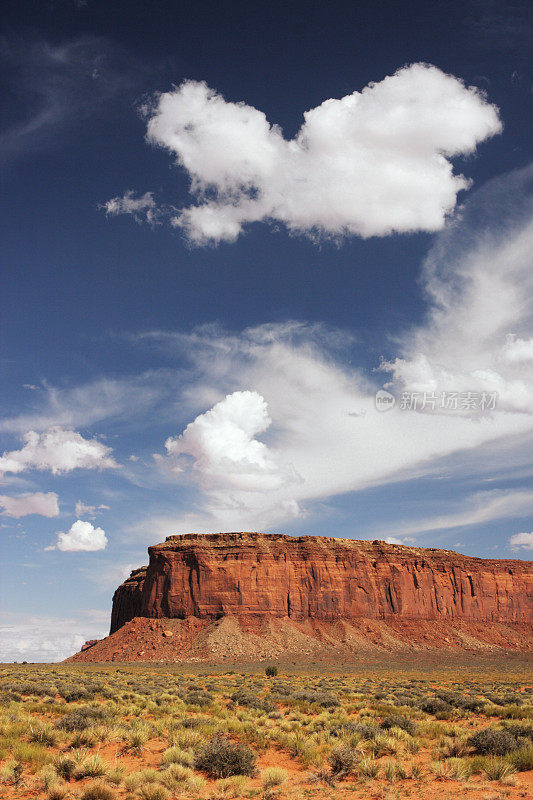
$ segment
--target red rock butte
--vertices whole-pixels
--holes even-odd
[[[279,646],[315,652],[313,639],[324,647],[350,651],[366,645],[381,647],[401,645],[411,647],[423,638],[428,646],[456,645],[460,649],[479,646],[531,650],[533,613],[533,562],[518,560],[481,559],[443,550],[347,539],[244,532],[171,536],[149,549],[149,566],[136,569],[114,593],[110,637],[85,649],[76,659],[138,658],[180,660],[213,657],[217,636],[227,643],[229,655],[253,657],[254,649],[269,654]],[[116,640],[118,649],[101,647]],[[305,645],[292,639],[307,636]]]

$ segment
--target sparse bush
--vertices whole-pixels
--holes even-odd
[[[13,784],[11,785],[17,786],[21,783],[23,774],[23,766],[21,762],[13,759],[11,759],[3,765],[0,771],[0,783]]]
[[[69,787],[64,784],[58,784],[49,788],[46,796],[47,800],[66,800],[69,792]]]
[[[81,800],[115,800],[116,796],[115,792],[112,788],[108,786],[102,781],[95,781],[85,787],[81,795]]]
[[[378,735],[380,731],[379,726],[368,723],[355,723],[349,722],[344,727],[346,731],[356,733],[363,739],[371,740],[377,735]]]
[[[84,731],[98,720],[101,720],[105,714],[104,710],[100,708],[92,706],[87,706],[75,711],[69,712],[56,723],[55,727],[68,732]]]
[[[469,738],[469,743],[474,749],[477,754],[484,755],[501,756],[511,752],[517,748],[517,741],[512,735],[503,729],[486,728],[478,731]]]
[[[296,700],[301,700],[313,704],[317,704],[325,708],[331,708],[341,705],[338,697],[330,692],[325,691],[307,690],[302,690],[294,693],[293,696]]]
[[[255,772],[256,756],[248,746],[234,743],[230,740],[221,736],[215,736],[198,749],[193,762],[196,770],[206,773],[209,777],[222,778],[240,774],[250,776]]]
[[[330,766],[331,774],[335,776],[341,777],[350,773],[354,768],[358,759],[356,751],[348,745],[342,745],[332,750],[328,757],[328,761]]]
[[[264,788],[269,789],[273,788],[273,787],[282,785],[288,778],[288,774],[284,769],[276,767],[270,767],[262,771],[261,776],[261,783]]]
[[[487,760],[483,771],[489,780],[497,780],[499,781],[514,774],[516,770],[511,763],[500,757],[489,757]]]
[[[62,778],[68,781],[72,778],[76,767],[75,761],[71,758],[65,755],[59,755],[56,759],[54,763],[54,767],[57,774]]]
[[[183,695],[182,699],[186,704],[193,705],[203,707],[210,705],[213,701],[212,695],[204,691],[198,691],[190,691]]]
[[[533,743],[519,748],[508,755],[508,760],[515,768],[518,772],[533,770]]]
[[[185,750],[176,746],[168,748],[163,754],[162,761],[162,765],[178,764],[187,767],[192,767],[194,760],[194,756],[190,750]]]
[[[231,700],[235,703],[239,705],[268,712],[274,711],[275,707],[270,700],[261,698],[245,689],[240,689],[231,695]]]
[[[383,719],[380,726],[384,730],[389,730],[394,727],[399,728],[412,735],[415,733],[415,725],[411,719],[405,716],[399,715],[391,715]]]
[[[421,706],[421,710],[427,713],[434,715],[438,713],[447,712],[451,711],[451,706],[447,703],[441,699],[435,698],[424,701]]]

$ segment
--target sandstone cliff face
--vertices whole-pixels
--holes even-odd
[[[464,556],[450,551],[416,548],[373,542],[317,537],[295,537],[252,533],[171,536],[163,543],[149,548],[150,562],[148,567],[134,572],[116,591],[113,600],[111,634],[135,617],[216,620],[222,616],[272,618],[286,618],[297,621],[309,619],[323,621],[366,619],[447,620],[530,624],[533,620],[533,563],[515,560],[487,560]]]
[[[112,633],[134,617],[142,615],[142,589],[144,580],[146,576],[147,567],[141,567],[131,572],[129,577],[118,588],[113,595],[110,633]]]

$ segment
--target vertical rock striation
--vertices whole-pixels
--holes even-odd
[[[149,548],[150,566],[135,571],[116,591],[113,600],[111,634],[135,617],[217,619],[223,616],[329,621],[358,619],[461,620],[525,624],[533,622],[533,564],[527,561],[482,559],[442,550],[417,548],[376,542],[305,536],[297,538],[278,534],[229,533],[221,534],[170,536],[165,542]]]

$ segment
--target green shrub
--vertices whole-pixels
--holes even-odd
[[[177,746],[172,746],[163,753],[162,762],[163,765],[176,764],[186,767],[192,767],[194,760],[193,753],[189,750],[185,750]]]
[[[55,727],[68,732],[83,731],[105,716],[105,710],[94,706],[87,706],[75,711],[70,712],[64,716],[56,723]]]
[[[435,715],[435,714],[444,712],[448,712],[451,710],[451,706],[447,703],[441,699],[435,698],[424,701],[421,706],[421,710],[427,713]]]
[[[483,771],[489,780],[501,780],[514,774],[516,770],[511,763],[500,757],[489,757],[487,760]]]
[[[520,772],[533,770],[533,744],[529,744],[518,749],[513,752],[507,757],[510,763]]]
[[[56,747],[58,738],[57,732],[46,725],[32,725],[30,728],[30,734],[29,736],[30,742],[42,744],[47,747]]]
[[[304,701],[313,704],[317,704],[323,707],[328,708],[339,706],[340,702],[337,696],[330,692],[325,691],[307,690],[301,690],[294,693],[293,697],[297,700]]]
[[[399,728],[412,735],[415,733],[415,725],[412,720],[405,716],[399,715],[390,715],[382,720],[380,727],[384,730],[389,730],[394,727]]]
[[[76,765],[75,761],[71,758],[65,755],[59,755],[56,759],[54,763],[54,767],[57,774],[58,775],[67,781],[71,779],[75,771]]]
[[[256,756],[248,746],[234,743],[223,736],[216,736],[199,748],[195,755],[194,764],[195,768],[213,778],[222,778],[234,775],[251,775],[255,772]]]
[[[194,690],[195,691],[190,691],[184,694],[182,698],[184,702],[188,704],[197,706],[202,707],[210,705],[213,701],[212,695],[204,691],[200,691]]]
[[[231,695],[231,700],[235,703],[239,705],[260,710],[267,712],[273,711],[276,708],[270,700],[261,698],[245,689],[240,689]]]
[[[504,730],[490,728],[486,728],[478,731],[469,738],[468,742],[478,754],[484,755],[501,756],[513,751],[517,748],[517,740],[511,734]]]
[[[278,668],[275,666],[267,666],[265,670],[265,673],[267,677],[276,677],[278,674]]]

